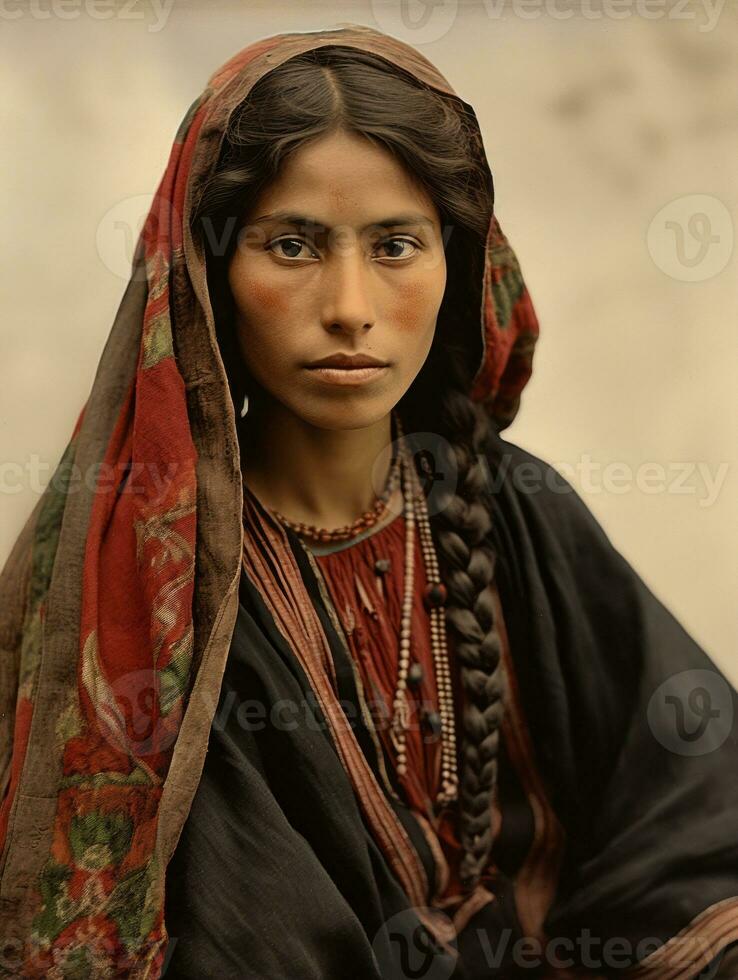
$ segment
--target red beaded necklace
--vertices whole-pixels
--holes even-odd
[[[349,525],[333,529],[328,529],[290,520],[276,510],[269,508],[270,512],[278,521],[292,530],[299,535],[320,543],[325,543],[350,540],[374,525],[385,515],[389,501],[397,485],[399,477],[399,457],[395,456],[392,463],[384,489],[371,508]],[[399,417],[393,412],[396,430],[398,432]]]

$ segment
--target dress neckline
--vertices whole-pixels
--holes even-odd
[[[403,511],[399,511],[392,519],[378,527],[371,527],[350,540],[321,544],[303,541],[304,546],[316,557],[331,555],[346,551],[371,538],[395,528],[403,515]]]
[[[397,526],[397,522],[404,516],[404,506],[392,519],[383,524],[371,527],[348,541],[332,542],[324,544],[317,544],[301,538],[301,542],[305,548],[313,554],[316,558],[346,551],[362,542],[367,540]],[[269,510],[261,502],[252,489],[244,483],[244,491],[264,509]]]

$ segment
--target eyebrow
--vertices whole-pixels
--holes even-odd
[[[292,212],[272,212],[255,219],[255,223],[270,221],[278,221],[282,223],[298,226],[303,228],[317,226],[329,232],[332,230],[330,226],[316,218],[297,214]],[[434,223],[424,215],[417,213],[407,213],[389,217],[372,222],[365,226],[362,231],[376,227],[391,227],[413,225],[427,225],[433,227]]]

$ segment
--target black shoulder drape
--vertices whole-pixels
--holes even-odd
[[[676,935],[709,906],[738,896],[738,739],[736,731],[736,692],[705,652],[692,639],[617,550],[573,488],[550,465],[497,436],[488,457],[494,505],[493,537],[500,556],[497,577],[515,664],[539,762],[556,811],[567,833],[568,847],[559,893],[546,922],[550,937],[574,938],[587,930],[601,941],[620,939],[631,951],[652,952],[656,943]],[[738,938],[738,908],[732,908],[725,931]]]
[[[575,940],[586,930],[594,940],[590,958],[610,939],[624,941],[623,966],[675,935],[709,906],[738,895],[736,692],[619,553],[571,486],[543,461],[495,435],[488,456],[497,578],[513,659],[542,774],[568,838],[561,884],[546,924],[549,937],[570,941],[574,960],[582,952]],[[166,923],[170,936],[167,977],[256,977],[270,980],[407,977],[407,947],[424,950],[427,977],[449,978],[454,968],[426,933],[365,827],[352,790],[299,663],[277,631],[257,589],[243,573],[238,616],[201,782],[167,873]],[[503,879],[501,900],[480,910],[461,935],[454,980],[534,975],[528,966],[516,974],[511,958],[519,926]],[[355,700],[352,673],[320,599],[319,590],[297,539],[289,538],[331,645],[342,699]],[[425,864],[430,859],[408,813],[399,813]],[[355,720],[357,738],[374,768],[373,743]],[[287,712],[276,726],[273,712]]]

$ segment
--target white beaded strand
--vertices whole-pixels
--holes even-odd
[[[406,529],[405,569],[398,666],[398,679],[393,704],[393,717],[390,733],[397,755],[397,772],[401,777],[407,774],[406,734],[409,718],[409,708],[407,700],[407,683],[411,645],[411,620],[414,591],[414,560],[416,516],[421,540],[423,558],[429,593],[439,589],[440,600],[430,606],[431,645],[438,699],[441,731],[441,787],[436,798],[436,805],[442,806],[455,800],[458,794],[458,782],[453,694],[446,639],[445,619],[442,604],[445,599],[445,588],[441,582],[429,521],[426,500],[403,441],[400,452]],[[402,441],[402,430],[398,419],[398,438]]]
[[[458,791],[454,704],[454,700],[447,643],[445,616],[443,606],[431,606],[430,613],[431,640],[433,652],[442,729],[445,734],[442,744],[442,770],[441,777],[444,799],[450,801],[456,799]],[[440,572],[431,533],[426,500],[421,488],[418,485],[419,495],[418,524],[422,543],[428,584],[440,583]],[[413,477],[417,480],[417,475],[413,473]]]

